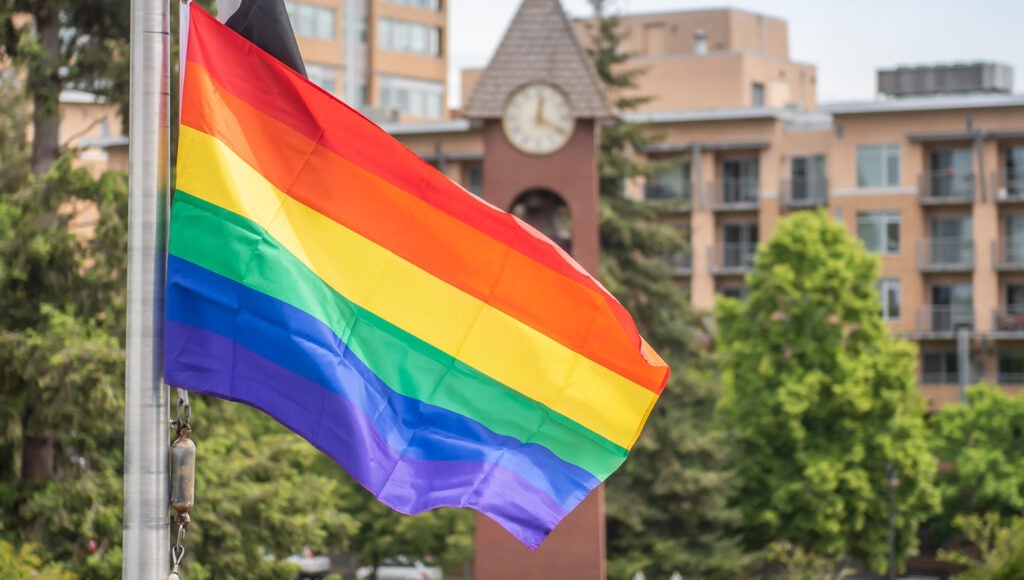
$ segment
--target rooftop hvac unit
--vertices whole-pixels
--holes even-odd
[[[928,66],[906,67],[879,70],[877,74],[879,94],[898,97],[907,96],[939,94],[986,93],[1011,93],[1013,89],[1013,71],[1010,66],[996,63],[972,63]]]

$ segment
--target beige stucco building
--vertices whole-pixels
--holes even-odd
[[[801,209],[824,208],[881,257],[883,314],[894,332],[919,342],[921,389],[933,408],[960,398],[956,329],[969,329],[970,381],[987,378],[1014,392],[1024,388],[1024,95],[1011,94],[1010,70],[988,63],[879,71],[880,97],[868,102],[817,104],[815,67],[789,58],[787,24],[780,19],[740,10],[720,9],[626,16],[622,20],[629,39],[623,50],[636,54],[633,64],[648,68],[637,92],[655,98],[625,118],[649,124],[663,139],[641,155],[669,162],[669,168],[649,180],[629,183],[630,195],[672,208],[669,219],[688,243],[690,254],[671,258],[677,281],[688,288],[695,307],[709,311],[720,294],[742,297],[758,242],[771,238],[780,217]],[[482,190],[482,142],[479,128],[464,119],[432,123],[385,125],[395,136],[458,182],[486,199],[499,193]],[[464,103],[480,75],[477,69],[462,73]],[[587,21],[577,21],[577,32],[586,43]]]

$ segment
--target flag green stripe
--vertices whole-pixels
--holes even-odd
[[[396,392],[474,419],[497,433],[545,446],[562,459],[581,467],[602,481],[621,464],[627,455],[626,450],[567,418],[481,373],[353,303],[332,289],[253,221],[178,190],[175,197],[171,224],[170,253],[296,307],[320,320],[334,331],[370,369]],[[459,382],[459,389],[438,388],[438,380]]]

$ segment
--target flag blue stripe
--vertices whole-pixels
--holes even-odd
[[[469,461],[500,465],[515,472],[563,506],[574,505],[599,483],[590,473],[559,458],[545,447],[494,433],[478,422],[448,410],[399,394],[389,387],[362,362],[329,327],[310,315],[288,304],[172,255],[168,263],[167,319],[202,328],[229,338],[242,347],[327,390],[347,399],[375,424],[375,428],[396,453],[412,458],[436,461]],[[243,398],[247,393],[233,393],[235,398]]]

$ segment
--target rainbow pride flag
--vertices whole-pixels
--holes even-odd
[[[366,119],[213,19],[193,3],[184,76],[176,190],[170,223],[165,334],[165,377],[170,385],[245,403],[263,410],[338,462],[352,477],[392,508],[409,515],[442,506],[470,507],[488,515],[533,549],[597,486],[624,461],[667,380],[668,367],[642,339],[623,306],[558,247],[528,225],[460,188]]]

